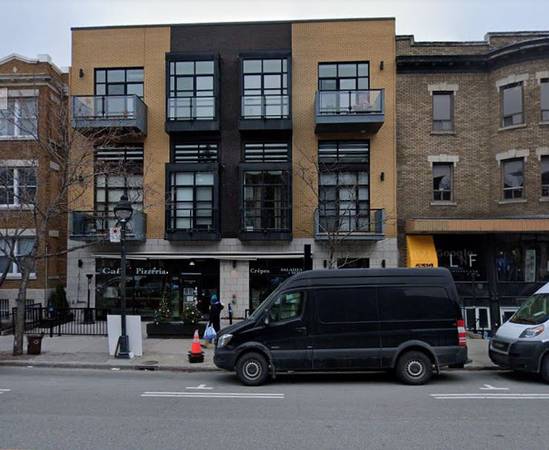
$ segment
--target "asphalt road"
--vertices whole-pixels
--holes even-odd
[[[549,386],[534,377],[514,375],[504,372],[447,371],[426,386],[414,387],[400,385],[386,374],[342,375],[307,375],[279,377],[276,382],[259,388],[242,387],[232,374],[217,372],[193,373],[47,369],[0,367],[0,448],[31,449],[286,449],[450,449],[482,448],[487,449],[540,449],[549,447]]]

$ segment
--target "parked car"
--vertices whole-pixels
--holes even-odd
[[[244,385],[259,385],[280,372],[299,371],[354,371],[393,370],[402,382],[415,385],[427,383],[435,370],[452,365],[461,366],[468,360],[464,324],[453,279],[448,269],[353,269],[308,271],[295,275],[284,282],[244,321],[221,330],[216,341],[214,361],[217,367],[235,372]]]
[[[489,350],[490,358],[496,365],[514,370],[541,374],[542,378],[549,383],[549,282],[528,298],[512,317],[499,328],[490,343]]]

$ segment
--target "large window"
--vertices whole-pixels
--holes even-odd
[[[541,122],[549,122],[549,78],[541,79],[540,88],[540,93],[541,115]]]
[[[286,231],[290,229],[289,187],[289,180],[288,171],[284,170],[248,170],[243,172],[243,195],[244,201],[243,222],[244,231]]]
[[[354,62],[352,63],[320,63],[318,67],[318,89],[321,91],[344,91],[365,90],[369,89],[369,62]]]
[[[287,118],[289,114],[288,77],[288,62],[287,58],[272,58],[268,59],[245,59],[242,61],[243,83],[242,116],[247,119],[256,118]]]
[[[35,240],[34,238],[19,237],[12,240],[0,240],[0,258],[2,269],[4,269],[7,258],[10,254],[17,256],[25,256],[31,253]],[[7,271],[8,277],[16,277],[21,275],[18,265],[13,262],[6,262],[9,264],[8,273]]]
[[[113,226],[115,221],[114,214],[114,208],[122,196],[126,194],[134,210],[143,210],[143,147],[139,146],[123,147],[97,148],[96,151],[95,205],[96,212],[108,222],[109,226]]]
[[[524,160],[521,158],[507,160],[502,162],[503,195],[503,199],[519,199],[524,197]]]
[[[142,98],[144,94],[144,72],[143,68],[118,68],[114,69],[95,69],[95,95],[100,96],[115,96],[136,95]]]
[[[36,167],[0,167],[0,206],[12,206],[16,207],[21,206],[31,205],[35,202],[37,182],[36,175]]]
[[[541,159],[541,197],[549,197],[549,156],[543,156]]]
[[[214,196],[215,176],[213,172],[203,172],[181,171],[170,173],[168,229],[171,231],[183,230],[181,231],[210,231],[215,230],[214,212]]]
[[[19,92],[5,89],[0,89],[0,138],[35,138],[37,133],[37,98],[33,96],[29,97],[17,96]]]
[[[432,127],[433,131],[452,131],[454,128],[453,118],[454,98],[453,92],[433,92],[432,99],[432,110],[433,120]]]
[[[453,197],[452,193],[453,183],[453,163],[434,163],[432,168],[433,174],[433,201],[452,201]]]
[[[168,120],[212,120],[216,117],[215,110],[215,64],[213,60],[199,60],[195,61],[173,61],[169,62],[169,84],[168,107]]]
[[[501,88],[501,99],[502,121],[502,126],[505,127],[523,124],[524,123],[523,104],[523,88],[522,83],[515,83],[508,85]]]

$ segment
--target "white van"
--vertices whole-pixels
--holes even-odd
[[[513,316],[498,329],[496,334],[490,342],[489,351],[490,358],[496,365],[514,370],[540,373],[545,381],[549,383],[549,282],[525,301],[525,302]]]

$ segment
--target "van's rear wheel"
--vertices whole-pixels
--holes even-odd
[[[549,354],[547,354],[542,361],[541,370],[541,375],[543,379],[546,383],[549,383]]]
[[[262,354],[254,352],[249,352],[240,357],[236,365],[236,373],[242,384],[249,386],[258,386],[264,384],[268,377],[268,364],[266,359]]]
[[[432,376],[433,369],[432,368],[432,363],[429,357],[422,352],[416,351],[409,351],[399,357],[396,367],[396,374],[400,381],[409,385],[422,385],[429,381]]]

